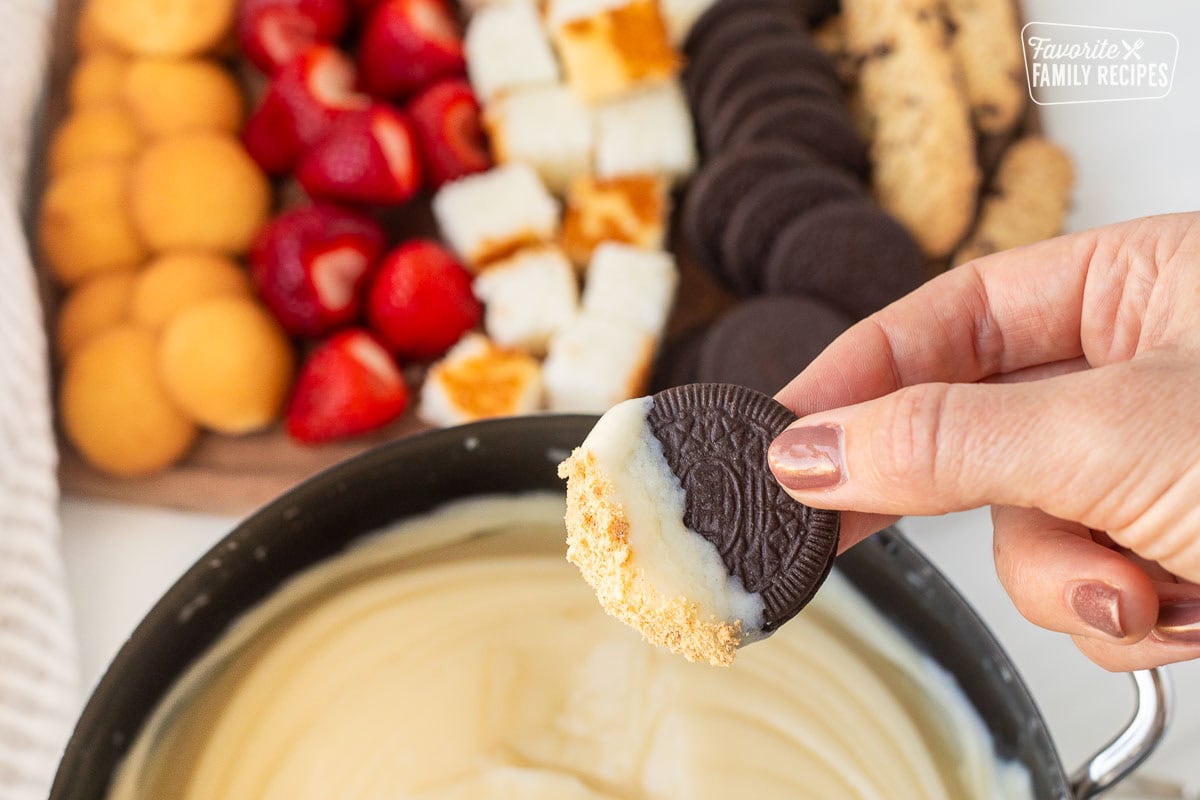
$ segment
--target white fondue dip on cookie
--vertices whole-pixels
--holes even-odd
[[[465,502],[403,525],[294,580],[241,622],[176,685],[138,737],[109,794],[111,800],[447,800],[451,798],[690,798],[840,798],[953,798],[1030,797],[1026,773],[995,761],[987,733],[953,682],[939,667],[916,651],[835,573],[806,611],[769,639],[746,650],[728,670],[691,663],[641,642],[638,634],[602,612],[575,569],[563,560],[562,496],[540,495]]]

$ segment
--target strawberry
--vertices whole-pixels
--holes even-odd
[[[354,91],[355,71],[351,62],[335,46],[317,45],[287,64],[272,79],[258,107],[250,117],[243,132],[243,140],[249,154],[269,173],[282,174],[292,169],[305,151],[324,135],[335,120],[350,111],[367,109],[370,104],[369,98]]]
[[[315,349],[302,367],[287,410],[285,425],[289,434],[300,442],[313,444],[374,430],[399,417],[407,406],[408,392],[397,364],[375,337],[361,328],[352,328],[336,334]]]
[[[259,232],[248,256],[259,294],[285,330],[294,335],[317,336],[352,321],[359,314],[364,286],[384,248],[384,232],[374,220],[361,214],[324,204],[295,207],[275,218]]]
[[[331,43],[340,38],[348,26],[350,14],[349,0],[242,0],[239,9],[237,31],[241,48],[252,63],[270,77],[286,64],[318,43]]]
[[[305,154],[295,175],[310,196],[337,201],[392,205],[400,204],[410,199],[421,187],[421,169],[411,125],[404,113],[382,103],[374,103],[367,111],[346,114],[331,127],[328,133]]]
[[[468,83],[461,79],[446,79],[429,87],[413,99],[408,109],[416,132],[429,181],[434,188],[463,176],[488,169],[492,162],[480,120],[480,106]]]
[[[431,360],[445,352],[480,321],[481,305],[472,292],[470,275],[450,252],[431,240],[417,239],[401,245],[386,256],[371,283],[367,296],[367,316],[371,326],[393,350],[403,357]]]
[[[383,97],[398,97],[407,95],[440,78],[463,74],[465,69],[462,38],[456,21],[444,0],[384,0],[375,6],[368,18],[359,44],[358,61],[363,84],[370,93]]]

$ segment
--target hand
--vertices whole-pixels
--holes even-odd
[[[773,443],[769,459],[777,477],[795,498],[814,507],[853,510],[843,515],[843,550],[905,514],[937,514],[993,504],[995,562],[1001,581],[1021,614],[1040,626],[1070,634],[1090,659],[1111,670],[1130,670],[1200,657],[1200,300],[1200,213],[1143,219],[1064,237],[978,259],[952,270],[848,330],[778,395],[778,399],[803,418]]]

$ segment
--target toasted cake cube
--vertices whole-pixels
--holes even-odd
[[[695,169],[697,158],[692,121],[687,102],[677,83],[671,82],[642,89],[623,98],[605,104],[597,110],[596,174],[604,178],[633,174],[661,174],[673,179],[685,177]]]
[[[489,5],[479,10],[471,19],[465,34],[465,48],[469,79],[473,89],[482,102],[487,103],[500,92],[523,87],[558,83],[559,68],[537,9],[530,0],[514,0],[507,3]]]
[[[620,243],[606,242],[596,248],[587,271],[582,307],[585,313],[625,321],[655,338],[661,337],[672,307],[679,276],[673,255],[663,251],[647,250]]]
[[[528,245],[551,241],[558,235],[559,207],[530,165],[514,162],[449,183],[441,188],[433,199],[433,211],[443,237],[465,262],[476,268]]]
[[[573,177],[590,172],[593,150],[593,117],[590,109],[565,85],[521,89],[503,93],[490,104],[484,115],[484,122],[490,137],[494,156],[498,162],[522,161],[533,166],[547,187],[555,193],[564,193]]]
[[[548,20],[568,84],[586,100],[592,104],[615,97],[643,84],[669,79],[678,73],[681,64],[679,56],[672,46],[656,0],[552,0],[548,14]]]
[[[418,415],[432,425],[449,426],[488,418],[528,414],[539,410],[542,404],[543,390],[540,365],[536,359],[526,353],[499,347],[482,334],[474,333],[467,335],[438,362],[430,368],[422,389]]]
[[[551,339],[548,357],[543,366],[543,375],[551,411],[602,412],[618,402],[643,394],[656,345],[654,338],[636,326],[622,320],[590,313],[583,313]]]
[[[474,280],[475,295],[485,304],[485,331],[497,344],[507,347],[516,347],[535,354],[543,354],[552,335],[567,325],[578,312],[578,284],[574,269],[560,249],[551,246],[523,250],[507,258],[492,264]]]
[[[604,179],[589,175],[574,179],[568,191],[561,238],[562,245],[569,258],[581,268],[587,265],[596,246],[603,241],[623,242],[647,249],[663,249],[665,242],[665,228],[668,211],[667,185],[663,178],[650,175],[635,175]]]
[[[694,24],[703,13],[713,4],[716,0],[660,0],[659,5],[668,33],[670,41],[679,48],[683,45]]]

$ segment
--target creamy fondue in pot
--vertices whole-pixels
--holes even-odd
[[[1025,771],[996,761],[985,729],[948,674],[913,648],[836,573],[811,606],[768,640],[746,647],[729,669],[691,663],[642,643],[637,634],[606,614],[564,555],[561,495],[465,501],[392,529],[296,579],[242,621],[177,684],[141,733],[109,792],[112,800],[320,800],[495,798],[840,798],[1029,798]]]

